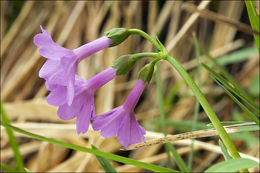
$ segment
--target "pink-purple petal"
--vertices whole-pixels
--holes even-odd
[[[70,120],[79,115],[80,112],[84,105],[84,98],[85,100],[84,94],[83,96],[79,96],[73,100],[72,104],[69,106],[66,104],[59,106],[58,112],[57,113],[60,118],[64,120]]]
[[[83,134],[87,132],[89,127],[90,120],[92,115],[93,109],[92,111],[92,107],[94,103],[94,97],[90,98],[87,99],[90,99],[86,101],[86,102],[80,111],[78,117],[77,115],[76,126],[77,132],[78,134],[82,133]]]
[[[109,138],[114,136],[117,135],[118,129],[120,126],[121,121],[122,117],[122,112],[120,109],[120,107],[119,107],[112,110],[105,114],[97,116],[93,123],[92,124],[93,129],[96,131],[101,130],[101,132],[100,134],[104,137]]]
[[[66,103],[66,94],[63,93],[66,93],[67,88],[64,86],[58,86],[53,90],[51,91],[46,100],[47,100],[48,104],[56,106],[62,105]]]
[[[42,67],[39,72],[39,77],[42,78],[47,78],[51,75],[56,71],[57,71],[57,66],[58,66],[60,62],[56,60],[47,60]]]
[[[133,144],[140,143],[142,140],[143,139],[145,140],[144,136],[145,132],[141,126],[140,126],[136,120],[135,116],[132,112],[130,115],[124,118],[120,128],[118,131],[118,135],[117,136],[118,140],[124,147],[128,147],[128,146]]]

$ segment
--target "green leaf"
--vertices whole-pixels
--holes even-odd
[[[250,20],[251,26],[254,30],[259,31],[260,31],[260,19],[259,19],[260,17],[256,10],[256,6],[254,1],[252,0],[245,0],[246,5],[248,13],[249,18]],[[256,34],[254,34],[254,36],[256,43],[256,44],[260,55],[260,36]]]
[[[8,127],[6,127],[6,131],[9,139],[10,145],[12,149],[14,154],[14,158],[16,162],[18,171],[23,172],[24,172],[24,163],[21,155],[19,151],[19,148],[14,135],[12,129]],[[3,122],[8,124],[10,123],[3,106],[1,101],[1,118]]]
[[[229,160],[222,162],[221,162],[212,166],[205,171],[205,173],[216,172],[234,172],[238,171],[242,169],[246,169],[258,166],[258,163],[255,161],[249,159],[243,158],[238,158],[236,159]]]
[[[219,145],[222,151],[223,155],[226,161],[227,160],[231,160],[232,158],[229,154],[226,148],[221,140],[219,138]]]
[[[105,171],[106,172],[117,172],[110,162],[105,158],[104,157],[96,156],[96,157],[98,161]],[[91,149],[100,150],[92,144],[91,146],[93,148]]]
[[[117,161],[123,163],[132,165],[149,170],[156,172],[178,172],[178,171],[162,167],[154,165],[148,163],[142,162],[132,159],[127,158],[113,154],[104,152],[89,148],[76,145],[64,142],[59,141],[49,138],[44,137],[21,129],[13,126],[7,123],[3,122],[1,122],[1,125],[5,127],[8,127],[20,133],[38,140],[44,141],[61,146],[71,149],[89,153],[99,156],[109,159]]]

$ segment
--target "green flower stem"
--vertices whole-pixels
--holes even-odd
[[[138,60],[145,57],[149,57],[158,58],[158,53],[148,52],[144,52],[142,53],[137,53],[132,55],[132,59],[137,61]]]
[[[220,137],[229,151],[233,158],[240,158],[240,156],[235,146],[232,142],[230,138],[225,130],[221,124],[213,109],[211,107],[206,99],[198,87],[187,72],[184,69],[180,63],[170,55],[168,55],[166,60],[177,70],[182,77],[192,90],[198,100],[208,116],[214,126],[218,132]]]
[[[152,43],[155,47],[156,45],[156,47],[159,51],[161,48],[159,44],[157,43],[159,42],[157,42],[149,35],[143,31],[138,29],[128,29],[128,32],[131,34],[137,34],[142,36]]]

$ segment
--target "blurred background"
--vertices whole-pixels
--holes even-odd
[[[56,114],[57,107],[48,105],[45,100],[48,93],[44,84],[44,80],[38,77],[38,72],[46,59],[40,56],[37,48],[33,43],[33,36],[40,32],[40,25],[51,33],[54,41],[67,48],[72,49],[103,36],[104,32],[117,27],[142,29],[153,37],[158,36],[167,49],[184,67],[196,82],[198,78],[196,71],[197,64],[192,33],[196,34],[200,45],[210,52],[211,56],[223,60],[222,64],[226,69],[251,96],[259,104],[259,55],[256,47],[244,1],[1,1],[1,99],[7,114],[12,124],[34,133],[75,144],[88,147],[92,143],[103,151],[163,166],[167,165],[167,156],[163,145],[156,145],[132,151],[119,151],[120,145],[115,138],[104,139],[98,134],[90,130],[86,134],[78,136],[75,129],[75,120],[67,121],[60,120]],[[40,171],[61,172],[96,172],[102,170],[94,155],[68,149],[47,143],[31,139],[20,134],[16,133],[21,153],[28,169],[34,172]],[[175,70],[166,62],[160,62],[161,77],[163,88],[164,105],[167,116],[167,134],[175,134],[191,131],[195,105],[195,99],[192,92]],[[78,73],[85,80],[112,65],[114,60],[124,54],[153,51],[153,47],[150,43],[139,36],[132,36],[118,46],[106,49],[86,59],[79,64]],[[118,77],[97,91],[95,98],[96,115],[102,114],[123,103],[136,82],[138,72],[150,59],[140,60],[129,74]],[[221,121],[247,121],[245,114],[213,80],[205,69],[201,69],[202,90]],[[158,120],[160,115],[158,106],[154,76],[151,82],[144,92],[135,111],[140,124],[148,131],[147,141],[152,137],[149,132],[161,132],[161,128]],[[194,156],[192,168],[193,172],[201,172],[211,165],[224,160],[223,156],[215,150],[204,147],[209,144],[218,145],[218,137],[198,138],[202,145],[194,145]],[[251,156],[259,158],[259,133],[245,132],[231,135],[238,150]],[[12,165],[14,161],[7,135],[1,126],[1,162]],[[119,172],[144,172],[140,168],[111,161]],[[190,151],[189,143],[176,143],[177,150],[181,155],[186,162]],[[200,129],[210,122],[202,109],[200,109],[196,131]],[[201,61],[210,62],[205,57],[201,56]]]

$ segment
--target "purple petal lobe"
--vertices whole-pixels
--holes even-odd
[[[118,129],[120,126],[122,117],[123,117],[122,111],[119,109],[123,109],[120,107],[119,107],[112,110],[105,114],[97,116],[92,124],[93,129],[96,131],[101,130],[101,135],[104,137],[109,138],[114,136],[117,135]]]
[[[50,76],[56,71],[58,66],[60,62],[55,60],[47,60],[40,70],[39,75],[40,79],[41,78],[47,79]]]
[[[143,140],[141,139],[145,140],[144,136],[145,132],[145,131],[138,123],[136,119],[134,114],[132,113],[131,115],[124,118],[120,128],[118,131],[118,136],[117,134],[118,141],[125,147],[129,147],[127,146],[134,144],[139,143]]]
[[[40,47],[39,51],[40,53],[43,57],[55,60],[58,60],[65,55],[70,56],[75,56],[75,55],[72,50],[67,49],[57,44],[53,41],[51,36],[49,32],[45,30],[41,27],[42,33],[38,34],[34,36],[34,44],[39,47]]]
[[[84,104],[85,99],[84,95],[80,96],[79,96],[73,100],[72,104],[69,106],[66,104],[60,106],[57,113],[60,118],[64,120],[70,120],[74,118],[76,116],[78,116]]]
[[[66,96],[67,88],[64,86],[58,86],[53,90],[51,91],[47,98],[47,100],[48,104],[57,106],[62,105],[66,103]]]
[[[93,111],[92,108],[94,104],[94,96],[90,98],[89,98],[83,106],[80,111],[78,116],[77,117],[76,123],[77,131],[78,134],[82,133],[82,134],[86,133],[89,127],[89,124],[92,114]]]

